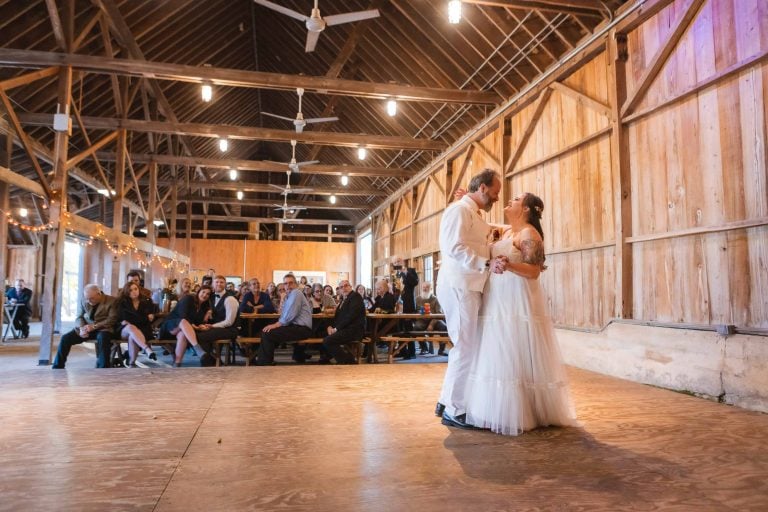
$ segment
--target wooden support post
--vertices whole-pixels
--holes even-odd
[[[154,254],[154,248],[156,244],[156,238],[157,228],[154,223],[155,219],[155,215],[157,208],[157,187],[158,167],[156,162],[150,163],[149,178],[149,196],[148,209],[146,221],[147,236],[147,240],[153,247],[153,251],[150,257]],[[151,289],[153,281],[151,260],[145,272],[145,286]]]
[[[609,60],[609,98],[611,106],[611,126],[612,130],[610,139],[613,198],[613,206],[615,214],[615,265],[616,291],[615,316],[622,318],[633,318],[633,261],[631,244],[626,240],[632,236],[632,217],[631,172],[629,156],[629,141],[628,128],[622,123],[622,108],[627,98],[626,63],[628,57],[627,40],[626,35],[612,32],[607,40]]]
[[[259,240],[260,226],[260,222],[248,222],[248,234],[249,232],[248,240]]]
[[[176,250],[177,224],[177,214],[178,186],[172,184],[171,189],[171,201],[170,222],[170,226],[167,226],[170,240],[169,245],[170,250]],[[172,180],[177,183],[177,170],[176,166],[172,166]]]
[[[43,306],[42,329],[39,347],[38,365],[47,365],[51,363],[53,346],[53,334],[57,323],[63,277],[63,265],[65,233],[64,216],[67,210],[67,162],[69,135],[67,131],[57,131],[55,136],[54,155],[54,175],[51,187],[51,201],[49,207],[49,220],[53,227],[47,236],[45,273],[43,281]],[[58,101],[64,107],[68,105],[71,97],[72,79],[72,68],[62,67],[59,73],[58,86]],[[62,111],[69,112],[68,107]]]
[[[115,193],[112,197],[113,201],[113,221],[112,226],[115,231],[119,232],[123,232],[123,209],[125,189],[124,191],[126,160],[126,149],[127,137],[126,130],[122,129],[119,133],[117,143],[117,161],[115,167],[115,182],[114,189]],[[120,259],[118,255],[114,254],[112,260],[110,287],[109,293],[116,294],[119,289],[121,280],[120,269]]]
[[[9,280],[6,273],[7,265],[8,223],[8,218],[5,214],[0,214],[0,284],[8,284]],[[3,133],[0,133],[0,166],[10,169],[11,163],[12,147],[13,138]],[[5,181],[0,181],[0,209],[4,212],[9,211],[9,184]],[[0,296],[0,308],[4,307],[5,295],[3,292]],[[0,323],[1,328],[3,323]]]

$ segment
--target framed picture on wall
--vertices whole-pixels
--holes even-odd
[[[242,277],[240,276],[225,276],[225,279],[227,283],[234,283],[235,287],[239,287],[242,282]]]
[[[315,283],[326,284],[327,280],[326,273],[325,271],[308,270],[273,270],[273,281],[276,283],[282,283],[285,275],[289,273],[293,274],[298,282],[302,276],[306,277],[310,285]]]

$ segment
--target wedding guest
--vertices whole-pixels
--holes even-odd
[[[192,346],[196,354],[201,358],[206,355],[205,349],[198,344],[197,332],[205,331],[210,328],[207,324],[210,307],[209,299],[212,291],[210,287],[202,285],[195,294],[185,295],[181,297],[178,303],[161,325],[160,334],[160,339],[176,338],[175,361],[175,367],[181,367],[183,357],[188,345]]]
[[[369,310],[371,313],[393,313],[396,307],[394,295],[389,290],[389,283],[383,279],[377,281],[375,286],[376,290],[376,295],[373,304]]]
[[[136,358],[139,351],[143,352],[149,359],[156,360],[156,356],[146,341],[154,338],[152,323],[154,319],[154,304],[149,300],[141,296],[140,287],[134,282],[129,282],[124,287],[120,295],[118,303],[118,322],[115,332],[115,338],[126,340],[128,345],[128,356],[127,367],[136,367]]]
[[[432,292],[432,285],[429,281],[421,284],[421,292],[416,298],[416,308],[419,312],[428,305],[430,313],[435,314],[441,313],[440,306],[436,296]],[[447,331],[447,326],[443,320],[433,319],[418,319],[414,321],[414,330],[423,331]],[[433,354],[434,350],[432,342],[420,342],[421,354],[428,353]],[[441,356],[445,355],[446,343],[440,343],[437,355]]]
[[[52,367],[54,369],[64,369],[69,354],[73,345],[82,343],[89,340],[96,340],[96,353],[97,359],[96,368],[110,368],[109,358],[114,328],[117,322],[118,315],[117,298],[101,293],[97,284],[89,284],[84,287],[83,295],[84,299],[79,304],[77,316],[75,320],[75,328],[61,337],[55,358]]]
[[[25,281],[19,277],[15,282],[15,286],[6,292],[6,298],[9,304],[19,304],[14,317],[14,329],[20,332],[22,338],[29,338],[29,319],[31,315],[31,302],[33,291],[25,287]]]
[[[295,276],[288,274],[284,278],[284,284],[287,291],[286,297],[282,304],[282,309],[280,317],[277,322],[265,326],[262,331],[261,340],[256,364],[261,366],[274,365],[274,355],[275,347],[279,344],[300,341],[312,336],[312,317],[311,306],[299,288]]]
[[[321,358],[320,363],[327,363],[334,358],[338,364],[353,364],[357,361],[350,347],[350,343],[359,341],[364,337],[366,313],[362,297],[354,290],[348,280],[342,280],[340,284],[342,299],[336,310],[332,324],[327,327],[327,335],[323,341],[323,348],[328,356]]]

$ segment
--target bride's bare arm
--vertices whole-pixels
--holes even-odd
[[[507,262],[505,269],[527,278],[533,279],[537,279],[543,269],[544,257],[544,249],[542,240],[532,239],[526,239],[519,242],[519,249],[522,254],[522,263],[511,262]]]

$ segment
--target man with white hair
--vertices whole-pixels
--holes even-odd
[[[439,233],[439,242],[442,261],[437,284],[437,296],[446,318],[447,330],[453,346],[449,353],[449,358],[440,397],[434,413],[442,418],[442,423],[449,426],[468,429],[474,428],[466,420],[465,391],[472,363],[479,344],[477,329],[483,289],[489,272],[503,273],[503,267],[498,260],[491,260],[488,239],[490,227],[480,214],[480,209],[488,212],[499,197],[501,181],[498,173],[490,169],[485,169],[470,180],[467,194],[447,207],[442,215]]]
[[[52,367],[54,369],[64,369],[66,361],[72,346],[90,340],[96,340],[96,351],[97,359],[96,368],[108,368],[110,364],[109,358],[114,328],[118,320],[118,302],[116,298],[102,293],[96,284],[87,284],[84,289],[84,299],[79,305],[75,328],[61,337]]]

